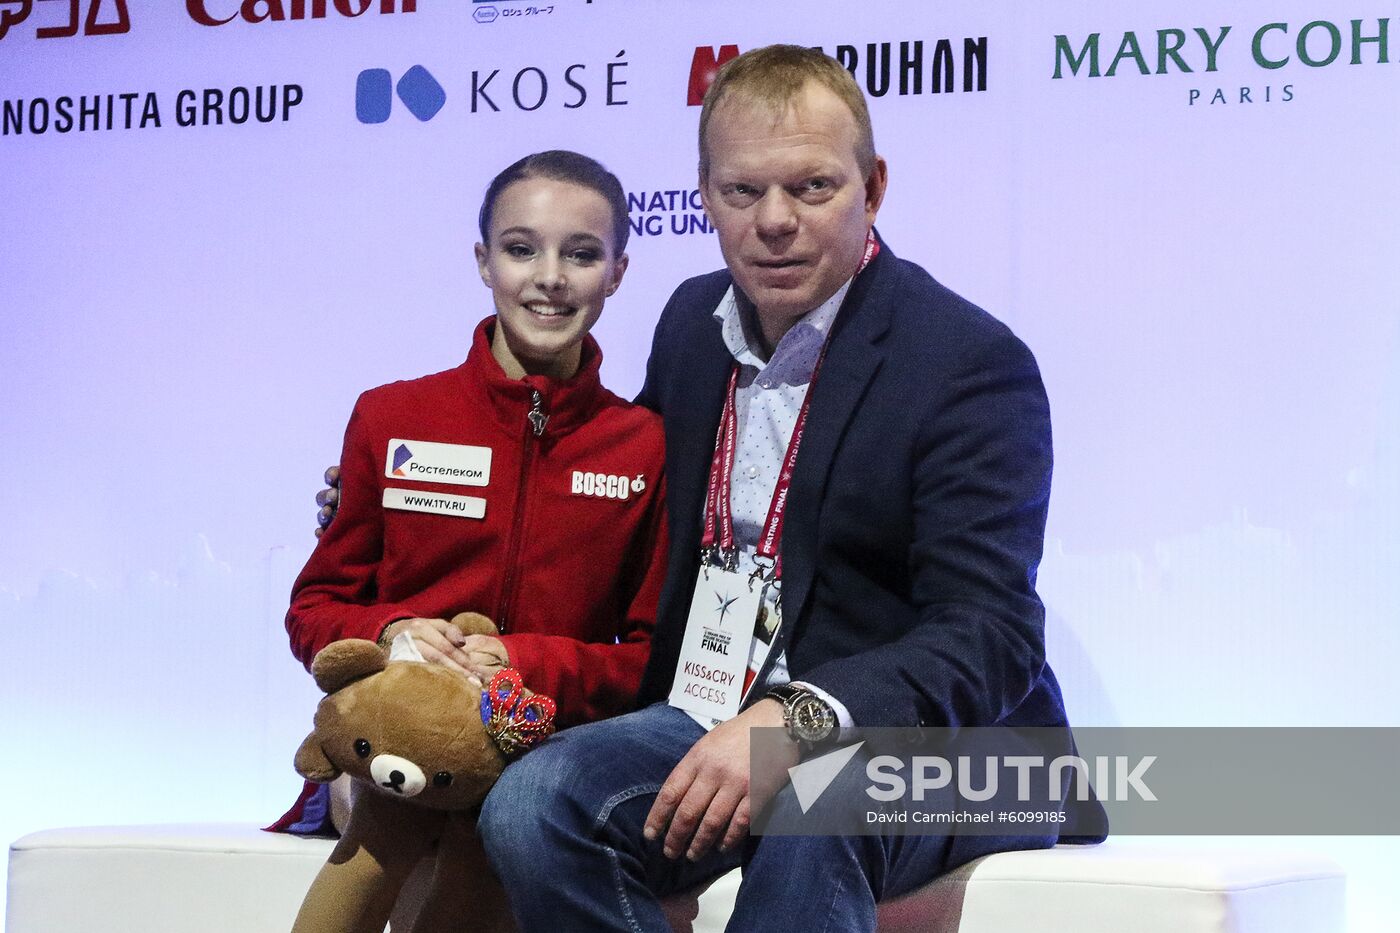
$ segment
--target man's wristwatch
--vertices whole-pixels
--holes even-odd
[[[833,742],[837,736],[839,725],[835,712],[829,703],[804,686],[788,683],[768,690],[766,696],[776,699],[783,704],[784,724],[790,738],[806,750]]]

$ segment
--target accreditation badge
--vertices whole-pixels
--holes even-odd
[[[715,720],[728,720],[738,713],[743,693],[745,672],[761,603],[762,588],[753,584],[750,574],[704,565],[698,576],[671,691],[668,705]]]

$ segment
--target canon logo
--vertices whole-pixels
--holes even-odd
[[[198,24],[213,27],[224,25],[240,18],[249,23],[256,24],[268,21],[278,22],[288,20],[324,19],[331,10],[341,17],[356,18],[377,6],[379,14],[408,13],[416,12],[417,0],[284,0],[219,0],[186,0],[187,13]]]

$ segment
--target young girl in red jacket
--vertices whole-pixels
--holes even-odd
[[[530,688],[556,698],[560,727],[619,713],[630,705],[645,663],[664,568],[663,443],[659,417],[612,394],[599,383],[600,350],[588,333],[626,272],[627,211],[624,191],[615,177],[591,158],[567,151],[548,151],[516,161],[490,183],[480,211],[481,242],[474,248],[481,278],[492,292],[496,313],[476,326],[467,360],[455,369],[370,390],[360,396],[347,428],[341,462],[339,509],[295,584],[286,620],[294,654],[308,667],[317,650],[340,638],[366,638],[387,645],[398,633],[409,632],[426,659],[464,670],[484,682],[501,666],[516,667]],[[501,636],[463,636],[445,620],[470,609],[495,620]]]
[[[496,314],[477,325],[466,361],[455,369],[370,390],[360,396],[347,428],[342,455],[339,510],[295,584],[286,621],[295,655],[308,667],[317,650],[340,638],[366,638],[386,645],[401,632],[411,633],[425,659],[464,669],[484,682],[501,666],[517,668],[528,686],[557,700],[559,727],[613,715],[629,708],[646,661],[656,605],[664,574],[663,441],[659,417],[612,394],[599,381],[600,352],[589,331],[626,272],[627,208],[621,183],[596,161],[573,152],[549,151],[525,157],[500,173],[485,192],[475,253],[482,281],[492,290]],[[468,609],[492,617],[502,635],[464,637],[445,620]]]

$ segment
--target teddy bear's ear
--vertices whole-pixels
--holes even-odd
[[[327,694],[333,693],[354,681],[385,669],[388,657],[383,650],[373,642],[361,639],[347,639],[332,643],[317,653],[312,664],[312,674],[319,688]]]
[[[466,635],[478,634],[495,636],[499,633],[496,625],[488,618],[480,613],[472,612],[462,612],[453,617],[452,624],[459,628]]]
[[[328,783],[340,775],[341,771],[329,760],[320,744],[317,734],[313,732],[303,742],[296,752],[294,759],[294,768],[302,776],[308,780],[318,783]]]

